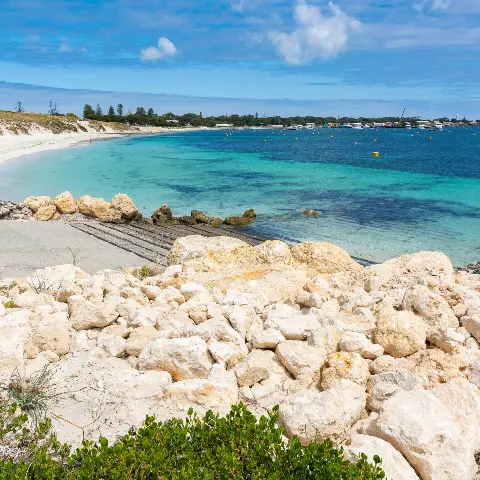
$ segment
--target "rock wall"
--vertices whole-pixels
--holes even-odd
[[[82,439],[82,427],[90,439],[102,435],[112,439],[141,423],[147,413],[161,419],[185,415],[191,406],[201,414],[210,408],[222,414],[240,400],[258,415],[280,404],[280,421],[289,437],[296,435],[304,445],[327,438],[345,447],[347,454],[381,455],[388,479],[471,479],[476,473],[475,455],[480,445],[480,275],[455,271],[447,257],[437,252],[419,252],[364,269],[343,250],[331,244],[308,242],[292,247],[275,240],[253,247],[227,237],[207,238],[196,236],[177,239],[169,256],[170,265],[162,274],[138,278],[135,271],[103,271],[90,275],[71,265],[47,268],[26,279],[5,279],[0,282],[0,380],[7,382],[13,368],[22,366],[28,374],[48,364],[54,369],[54,388],[63,393],[51,408],[60,440],[77,443]],[[129,212],[122,199],[108,207],[84,197],[81,207],[98,213],[116,207]],[[53,204],[58,208],[74,208],[71,198],[65,194]],[[38,211],[49,203],[39,198],[29,204]]]

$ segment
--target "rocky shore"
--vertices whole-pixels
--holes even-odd
[[[448,258],[439,252],[419,252],[365,268],[353,261],[345,251],[329,243],[307,242],[291,247],[280,241],[269,241],[254,247],[230,237],[193,236],[177,239],[169,255],[169,265],[164,272],[153,272],[146,267],[119,271],[107,270],[91,275],[72,265],[44,268],[29,278],[3,279],[0,283],[0,381],[7,386],[12,371],[20,366],[27,376],[45,366],[51,369],[56,390],[61,393],[49,407],[59,439],[75,443],[102,435],[112,440],[141,423],[147,414],[162,420],[175,416],[184,417],[191,406],[201,414],[210,408],[222,414],[240,400],[258,415],[279,404],[280,421],[289,437],[298,436],[302,444],[327,439],[344,446],[348,456],[364,452],[370,458],[379,454],[388,479],[472,479],[477,473],[475,455],[480,448],[480,275],[454,270]]]

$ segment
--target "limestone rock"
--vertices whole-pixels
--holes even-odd
[[[224,219],[223,223],[227,225],[236,226],[248,226],[250,223],[252,219],[244,216],[232,216]]]
[[[362,388],[354,384],[349,384],[337,389],[330,389],[323,392],[312,390],[303,390],[288,397],[280,406],[280,422],[284,425],[288,437],[297,436],[303,445],[307,445],[311,442],[320,442],[329,439],[338,444],[348,440],[352,426],[360,417],[365,407],[366,397]]]
[[[322,372],[321,386],[322,390],[335,389],[342,380],[348,380],[361,386],[365,387],[370,376],[368,364],[358,353],[344,352],[338,352],[328,356],[325,363],[325,367]]]
[[[173,219],[173,215],[171,210],[169,206],[165,204],[164,204],[152,214],[152,220],[154,224],[164,223],[168,223],[172,221]]]
[[[197,294],[200,293],[208,293],[208,292],[204,286],[195,282],[185,282],[180,288],[180,292],[187,302],[189,300]]]
[[[94,328],[100,328],[105,327],[111,324],[119,317],[119,313],[113,309],[105,305],[96,305],[79,295],[74,295],[68,298],[68,309],[70,317],[70,322],[73,328],[78,331]]]
[[[380,313],[373,339],[378,344],[384,348],[386,353],[396,358],[410,355],[420,350],[425,348],[426,334],[424,323],[420,317],[409,311],[398,311],[391,309],[385,309]]]
[[[362,273],[363,267],[356,262],[348,255],[346,251],[332,244],[323,242],[305,242],[299,244],[292,248],[292,256],[299,262],[304,263],[311,268],[322,274],[330,274],[347,271],[353,273]]]
[[[445,331],[449,328],[458,328],[459,324],[458,320],[446,300],[439,295],[430,291],[427,287],[419,285],[408,290],[405,294],[402,306],[404,310],[410,310],[415,312],[422,318],[426,325],[427,339],[432,343],[437,344],[442,338]],[[442,348],[441,344],[437,345]]]
[[[369,379],[367,391],[368,392],[367,405],[370,410],[377,412],[381,411],[385,402],[386,401],[395,394],[400,391],[412,391],[423,387],[422,383],[418,377],[417,377],[406,369],[393,372],[388,372],[374,375]]]
[[[235,372],[238,384],[241,388],[245,386],[250,387],[259,382],[268,378],[270,373],[268,366],[272,358],[273,352],[269,352],[258,350],[254,350],[248,354],[246,360],[235,367]]]
[[[394,480],[418,480],[419,478],[414,470],[400,453],[389,443],[379,438],[367,435],[356,434],[351,436],[351,439],[347,446],[344,446],[344,457],[350,462],[355,463],[361,453],[367,455],[369,463],[373,463],[374,456],[378,455],[382,461],[381,467],[386,474],[386,478]]]
[[[49,205],[52,205],[52,201],[50,197],[48,196],[33,196],[26,198],[23,203],[27,205],[33,213],[36,213],[41,207]]]
[[[256,330],[252,333],[251,342],[254,349],[275,349],[279,343],[284,342],[285,338],[279,330],[272,328],[268,328],[264,330]]]
[[[71,214],[76,213],[78,209],[77,204],[72,194],[68,190],[56,196],[53,200],[57,210],[62,214]]]
[[[216,217],[207,215],[206,214],[202,212],[197,210],[193,210],[191,213],[191,217],[195,219],[198,223],[206,224],[215,227],[220,227],[220,226],[223,222],[224,221],[220,218]]]
[[[325,361],[326,354],[324,349],[310,345],[304,341],[291,341],[287,340],[278,344],[276,351],[278,357],[283,366],[296,378],[300,376],[304,376],[313,377],[319,373]]]
[[[111,204],[107,202],[102,198],[93,198],[87,195],[79,198],[77,202],[78,210],[81,213],[85,215],[100,219],[102,221],[121,220],[121,214],[119,210],[112,209]]]
[[[37,348],[39,352],[46,351],[50,351],[54,352],[59,356],[66,355],[70,350],[71,337],[73,332],[71,329],[66,312],[60,312],[58,313],[44,314],[40,315],[39,321],[33,330],[33,335],[32,342]]]
[[[165,405],[183,413],[194,405],[196,410],[200,415],[205,413],[209,409],[224,415],[230,411],[231,406],[238,403],[238,389],[236,379],[233,372],[226,372],[221,365],[214,365],[207,379],[195,379],[183,380],[172,384],[166,387],[164,401]]]
[[[264,324],[265,329],[272,328],[279,330],[284,337],[288,340],[306,340],[309,331],[319,328],[320,325],[317,319],[314,315],[304,315],[300,312],[289,305],[279,303],[269,306],[265,313],[266,320]]]
[[[125,354],[126,346],[126,340],[120,336],[110,336],[105,343],[104,346],[105,351],[112,357],[121,357]]]
[[[405,359],[404,365],[413,373],[423,381],[424,388],[431,388],[441,384],[449,382],[458,377],[464,377],[467,375],[468,361],[463,358],[459,355],[445,353],[441,350],[436,348],[425,350],[412,355]]]
[[[240,247],[247,246],[246,242],[230,237],[205,237],[198,235],[191,235],[193,236],[182,237],[177,239],[169,253],[168,260],[169,265],[180,264],[184,263],[185,261],[205,256],[212,252],[221,250],[223,251],[230,252]]]
[[[402,453],[409,463],[416,471],[422,479],[471,479],[476,469],[473,445],[464,438],[462,429],[446,406],[431,392],[423,390],[414,391],[400,391],[384,403],[382,411],[376,420],[369,425],[367,433],[385,440]]]
[[[135,220],[140,214],[139,210],[135,205],[132,200],[128,195],[124,194],[118,194],[113,197],[111,204],[112,208],[119,211],[121,214],[121,218],[130,221]]]
[[[209,351],[213,358],[217,363],[224,364],[229,371],[232,368],[237,364],[245,359],[248,353],[246,347],[242,347],[231,342],[219,342],[214,339],[210,339],[207,344]]]
[[[32,333],[29,323],[30,312],[26,310],[11,312],[0,318],[0,371],[5,370],[10,373],[15,368],[23,364],[25,350],[30,341]]]
[[[197,378],[207,378],[212,367],[213,363],[209,355],[206,342],[199,337],[194,336],[189,338],[176,338],[172,339],[162,338],[158,338],[152,343],[143,349],[139,357],[139,370],[159,370],[169,372],[172,377],[175,381]]]
[[[125,350],[127,354],[133,356],[138,357],[142,351],[145,347],[153,342],[157,336],[158,332],[153,326],[142,326],[144,327],[135,328],[130,334],[126,342]]]
[[[48,221],[52,219],[56,213],[56,209],[55,205],[51,204],[46,204],[48,205],[43,205],[39,207],[34,216],[35,219],[41,221]]]
[[[475,315],[473,316],[466,316],[462,318],[462,325],[478,342],[480,339],[480,315]]]
[[[363,333],[349,332],[345,332],[342,336],[339,343],[339,347],[341,351],[350,352],[356,352],[366,359],[374,359],[383,355],[384,349],[381,345],[373,344]]]
[[[454,271],[451,262],[443,253],[437,252],[419,252],[414,254],[401,256],[388,261],[382,264],[371,266],[365,269],[366,277],[365,287],[366,291],[379,290],[405,289],[419,284],[426,285],[430,280],[437,284],[451,284]]]

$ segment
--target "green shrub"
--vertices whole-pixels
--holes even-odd
[[[152,276],[152,271],[150,267],[146,265],[141,266],[143,267],[138,268],[137,273],[138,277],[142,279]]]
[[[13,300],[9,300],[11,301],[8,301],[3,304],[5,308],[14,308],[15,304]]]
[[[278,406],[266,417],[262,416],[258,421],[243,404],[232,407],[231,412],[223,419],[209,411],[201,420],[191,410],[186,420],[172,419],[162,423],[156,423],[153,417],[147,417],[142,428],[134,429],[111,445],[106,439],[100,439],[98,443],[85,441],[82,446],[70,455],[68,446],[61,447],[53,442],[39,450],[27,461],[0,460],[0,479],[71,479],[78,480],[97,479],[120,480],[126,479],[153,480],[227,480],[231,479],[246,480],[314,480],[379,480],[386,477],[380,467],[380,458],[375,458],[374,464],[369,464],[366,457],[362,455],[354,465],[345,460],[341,449],[335,449],[330,441],[302,447],[296,439],[286,443],[282,436],[283,430],[277,426]]]

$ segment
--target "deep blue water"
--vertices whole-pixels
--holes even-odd
[[[289,240],[325,240],[341,245],[352,255],[376,261],[420,250],[439,250],[445,252],[458,265],[480,260],[480,133],[471,128],[457,128],[440,132],[408,130],[355,130],[321,129],[314,131],[232,131],[204,131],[154,136],[125,138],[27,156],[0,165],[0,199],[21,200],[30,195],[55,195],[68,189],[76,196],[87,194],[109,198],[120,191],[129,194],[146,215],[164,203],[168,203],[176,214],[188,214],[191,209],[200,209],[212,215],[227,216],[253,207],[260,215],[248,231]],[[305,208],[315,208],[323,213],[318,217],[306,217],[302,213]],[[375,150],[381,154],[378,158],[372,157]]]

